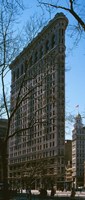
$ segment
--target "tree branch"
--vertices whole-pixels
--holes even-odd
[[[74,1],[73,0],[69,0],[70,4],[70,8],[69,8],[63,6],[59,6],[54,4],[37,1],[40,2],[38,3],[46,6],[50,6],[53,7],[57,9],[61,9],[69,12],[69,14],[70,12],[72,16],[76,19],[79,24],[80,22],[80,24],[84,31],[85,31],[85,23],[74,10],[73,7],[73,3]]]

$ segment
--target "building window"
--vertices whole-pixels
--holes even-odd
[[[12,75],[12,80],[14,83],[15,79],[15,72],[13,72]]]
[[[55,35],[53,33],[51,43],[51,47],[53,48],[55,44]]]
[[[63,44],[63,39],[62,41],[64,34],[64,30],[60,28],[59,31],[59,43],[61,43],[62,42]]]
[[[40,50],[40,59],[43,55],[43,47],[41,45]]]
[[[37,56],[37,51],[35,52],[34,63],[37,62],[37,58],[38,54]]]
[[[46,43],[46,47],[45,45],[46,51],[46,53],[49,49],[49,41],[47,39]]]
[[[32,55],[29,60],[29,65],[31,68],[32,64]]]
[[[21,76],[23,73],[23,63],[21,66]]]
[[[17,70],[17,80],[19,77],[19,67]]]
[[[28,63],[27,59],[25,62],[25,73],[27,71]]]

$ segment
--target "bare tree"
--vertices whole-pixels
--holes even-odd
[[[66,3],[67,2],[64,3],[60,0],[56,0],[56,3],[52,3],[50,0],[50,2],[46,1],[40,1],[38,0],[38,3],[42,6],[43,5],[47,7],[51,7],[57,9],[57,10],[60,9],[70,13],[76,20],[78,24],[78,29],[82,29],[81,28],[85,31],[85,26],[84,17],[81,16],[83,16],[83,12],[82,15],[79,11],[81,10],[78,11],[79,7],[82,8],[80,7],[82,6],[83,9],[83,5],[82,4],[81,6],[78,4],[78,1],[74,0],[70,0]],[[84,10],[81,11],[84,12]],[[64,5],[65,3],[65,7]]]
[[[58,11],[56,12],[61,11],[59,12],[63,11],[68,17],[69,21],[68,32],[68,36],[71,38],[73,38],[72,45],[73,43],[72,47],[76,47],[80,41],[82,39],[80,38],[85,38],[85,13],[84,15],[85,11],[85,2],[82,2],[74,0],[63,1],[61,0],[52,1],[50,0],[51,1],[45,0],[47,1],[41,0],[42,1],[38,0],[37,0],[39,4],[39,5],[43,11],[44,12],[45,12],[44,7],[48,13],[49,12],[50,17],[52,15],[50,14],[56,13],[54,12]],[[71,46],[70,49],[71,50],[72,50]],[[71,19],[70,17],[71,15]]]
[[[36,12],[34,15],[29,18],[31,19],[29,19],[24,27],[24,31],[25,37],[24,37],[26,41],[26,45],[32,41],[42,29],[47,23],[47,19],[46,21],[45,17],[43,13],[41,16],[36,15],[38,14]]]
[[[22,78],[18,86],[17,94],[15,104],[11,98],[11,111],[9,108],[9,101],[7,97],[7,94],[5,82],[6,77],[8,74],[11,67],[11,62],[16,56],[19,52],[20,48],[19,47],[18,37],[16,35],[14,30],[14,26],[13,26],[16,21],[16,13],[19,14],[19,11],[17,5],[17,1],[11,1],[13,2],[7,1],[2,1],[1,4],[0,26],[0,33],[1,43],[0,50],[1,48],[0,55],[0,73],[2,88],[1,86],[2,91],[2,95],[0,105],[0,114],[2,117],[4,113],[5,114],[8,120],[8,122],[7,131],[5,136],[4,139],[0,139],[0,151],[2,160],[3,172],[4,191],[4,195],[3,199],[5,200],[10,197],[7,196],[8,189],[7,184],[8,186],[8,173],[7,175],[8,167],[8,153],[7,153],[9,138],[10,138],[16,135],[17,139],[20,135],[23,136],[23,132],[29,129],[33,129],[32,128],[36,122],[38,124],[43,123],[47,123],[45,117],[43,120],[38,118],[39,117],[34,115],[29,119],[29,123],[27,127],[22,128],[22,127],[15,129],[10,135],[10,129],[13,118],[18,116],[18,114],[23,102],[30,98],[30,97],[36,88],[40,87],[40,86],[45,79],[46,76],[49,76],[49,70],[45,71],[41,81],[34,86],[33,87],[29,85],[27,88],[27,80],[31,81],[35,79],[38,73],[38,71],[34,71],[32,75],[27,75],[28,66],[30,65],[31,59],[31,55],[28,60],[25,64],[25,69],[24,69]],[[27,90],[26,91],[25,93],[21,93],[23,88]]]
[[[3,171],[3,184],[4,182],[3,189],[4,191],[3,196],[4,194],[3,199],[5,200],[8,198],[7,194],[8,188],[7,179],[8,163],[7,165],[8,160],[7,153],[8,142],[8,138],[10,126],[10,116],[9,101],[8,96],[7,98],[8,93],[6,90],[6,84],[5,79],[9,72],[9,66],[11,62],[17,54],[19,52],[18,47],[19,47],[18,42],[18,38],[15,33],[14,26],[14,25],[17,21],[17,17],[20,13],[20,7],[22,7],[22,2],[18,0],[19,1],[13,0],[14,1],[5,0],[1,0],[0,5],[0,78],[1,78],[0,82],[1,86],[0,90],[1,94],[0,103],[0,117],[2,117],[5,115],[8,119],[8,125],[6,134],[4,138],[2,140],[0,137],[0,151],[2,163]]]
[[[8,199],[7,198],[7,155],[7,149],[9,140],[12,136],[16,137],[16,143],[21,135],[22,138],[25,130],[31,130],[32,133],[32,129],[36,123],[39,124],[43,123],[45,125],[50,123],[49,119],[48,118],[48,114],[42,118],[39,118],[38,115],[32,112],[32,116],[29,117],[29,122],[26,127],[19,127],[18,124],[10,133],[10,129],[12,124],[12,120],[17,117],[17,124],[18,122],[18,118],[23,101],[24,102],[28,99],[30,103],[30,99],[34,98],[34,91],[39,89],[37,88],[42,85],[43,82],[47,81],[47,91],[49,87],[50,88],[49,80],[51,76],[51,70],[55,70],[53,69],[48,69],[51,67],[55,67],[56,63],[53,64],[55,65],[50,66],[46,59],[43,61],[45,65],[44,66],[47,70],[43,69],[41,75],[42,75],[42,80],[41,80],[33,85],[31,84],[34,79],[35,82],[37,76],[39,72],[40,68],[36,71],[31,70],[31,75],[27,72],[29,65],[30,67],[31,59],[31,54],[29,57],[26,63],[25,64],[25,68],[23,72],[22,77],[18,83],[17,94],[15,97],[15,101],[14,102],[12,97],[11,100],[11,110],[9,110],[9,106],[8,106],[6,94],[5,83],[4,81],[9,71],[9,66],[12,67],[12,65],[11,61],[16,57],[17,53],[19,53],[19,45],[18,38],[15,33],[16,33],[16,29],[15,31],[13,26],[16,20],[16,13],[19,14],[18,11],[19,11],[17,6],[22,7],[19,1],[11,1],[5,0],[7,1],[2,1],[1,7],[0,26],[0,33],[1,43],[0,50],[1,48],[0,61],[0,72],[2,85],[3,101],[4,102],[1,107],[1,111],[2,113],[6,112],[6,114],[8,121],[8,125],[6,135],[4,139],[5,140],[0,140],[0,144],[3,168],[3,172],[4,178],[3,176],[4,186],[4,200]],[[48,92],[48,102],[51,98],[51,102],[55,102],[55,100],[52,95]],[[50,54],[52,55],[48,55],[48,59],[50,62],[51,56],[54,61],[54,54]],[[43,101],[45,101],[45,94],[43,90]],[[28,79],[30,84],[28,86],[27,83]],[[32,36],[35,37],[36,33],[37,32]],[[35,60],[37,56],[38,55],[35,55]],[[31,136],[30,132],[28,136]],[[41,50],[40,54],[41,52],[42,54],[42,48]],[[46,114],[46,110],[45,113],[43,114]],[[47,62],[47,67],[46,65]],[[44,74],[43,71],[43,70],[44,70]],[[53,85],[52,88],[53,90]]]
[[[40,188],[40,185],[42,189],[44,189],[51,188],[53,183],[53,170],[52,172],[53,163],[54,159],[52,158],[47,159],[43,158],[42,160],[38,159],[35,161],[30,161],[27,163],[23,164],[22,163],[20,168],[19,170],[19,174],[21,174],[17,177],[17,181],[15,178],[14,182],[15,181],[14,185],[15,183],[15,189],[16,187],[16,181],[18,182],[19,179],[21,179],[23,183],[21,186],[19,182],[19,188],[23,189],[22,186],[25,183],[25,186],[26,190],[30,188],[34,188],[35,183],[39,181],[40,178],[41,182],[39,186]]]
[[[29,78],[30,80],[36,78],[34,77],[38,74],[35,74],[31,77],[27,77],[26,73],[30,62],[31,57],[26,64],[26,67],[24,71],[23,77],[20,84],[19,85],[18,93],[16,98],[16,102],[13,106],[12,110],[10,110],[10,98],[9,100],[6,84],[6,77],[10,75],[9,74],[10,68],[9,69],[10,64],[15,57],[19,54],[22,47],[19,39],[20,39],[17,33],[16,28],[17,30],[18,17],[21,13],[20,14],[20,9],[23,9],[23,2],[18,0],[11,0],[13,1],[6,0],[2,0],[0,4],[1,5],[0,10],[0,68],[1,88],[0,108],[0,117],[4,116],[8,119],[8,123],[7,130],[4,140],[0,138],[0,152],[2,160],[3,172],[4,192],[4,200],[8,199],[7,194],[8,189],[7,187],[7,183],[8,181],[7,176],[8,166],[7,161],[8,163],[8,157],[7,153],[8,145],[9,138],[13,137],[15,135],[22,134],[23,131],[26,130],[30,129],[35,123],[41,123],[41,120],[37,118],[38,119],[34,120],[34,115],[33,117],[30,121],[28,125],[28,127],[15,130],[10,136],[10,128],[12,120],[15,115],[17,116],[19,109],[22,104],[29,96],[35,88],[29,87],[28,88],[26,93],[21,96],[22,88],[26,86],[26,79]],[[30,41],[30,36],[28,32],[31,30],[32,34],[33,34],[31,39],[33,39],[42,26],[42,23],[40,23],[37,17],[38,27],[36,24],[36,29],[34,25],[36,20],[34,22],[34,16],[32,19],[32,23],[28,25],[27,33],[29,38],[28,40]],[[40,82],[36,87],[40,86]],[[11,106],[12,104],[12,98],[11,100]],[[30,26],[31,28],[32,26],[32,31],[31,29]]]

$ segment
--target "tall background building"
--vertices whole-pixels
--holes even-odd
[[[73,128],[72,135],[72,163],[73,177],[74,183],[76,188],[82,186],[84,186],[84,169],[85,153],[85,128],[82,122],[82,118],[80,114],[78,114],[75,119],[74,130]]]
[[[10,134],[15,133],[13,132],[18,131],[16,135],[10,139],[9,144],[9,181],[13,188],[25,188],[31,185],[31,188],[37,188],[47,186],[49,189],[52,185],[56,185],[59,188],[63,186],[64,182],[65,168],[64,156],[65,150],[65,89],[65,31],[68,23],[67,19],[63,13],[58,13],[38,35],[16,58],[10,65],[12,79],[11,84],[11,113],[17,103],[17,106],[19,102],[23,97],[23,100],[13,118],[11,124]],[[19,130],[23,129],[23,131]]]

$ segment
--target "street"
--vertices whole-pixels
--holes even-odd
[[[55,197],[56,196],[65,197],[66,196],[70,197],[71,195],[71,191],[56,191]],[[75,197],[85,197],[85,190],[84,192],[76,191]]]
[[[56,194],[53,196],[51,196],[51,190],[47,190],[47,196],[42,197],[42,196],[39,195],[39,191],[37,190],[31,190],[31,194],[33,195],[29,196],[27,193],[26,194],[24,190],[23,192],[25,193],[19,193],[15,195],[13,196],[15,197],[11,197],[10,200],[31,200],[29,199],[34,200],[41,200],[39,199],[46,200],[51,200],[55,199],[56,200],[56,198],[60,200],[62,199],[64,200],[68,200],[70,197],[70,199],[74,199],[73,197],[71,198],[71,191],[56,191]],[[83,192],[77,191],[75,195],[75,199],[80,200],[83,199],[85,199],[85,191]],[[0,197],[0,200],[2,200],[2,196],[1,198],[2,194]]]

